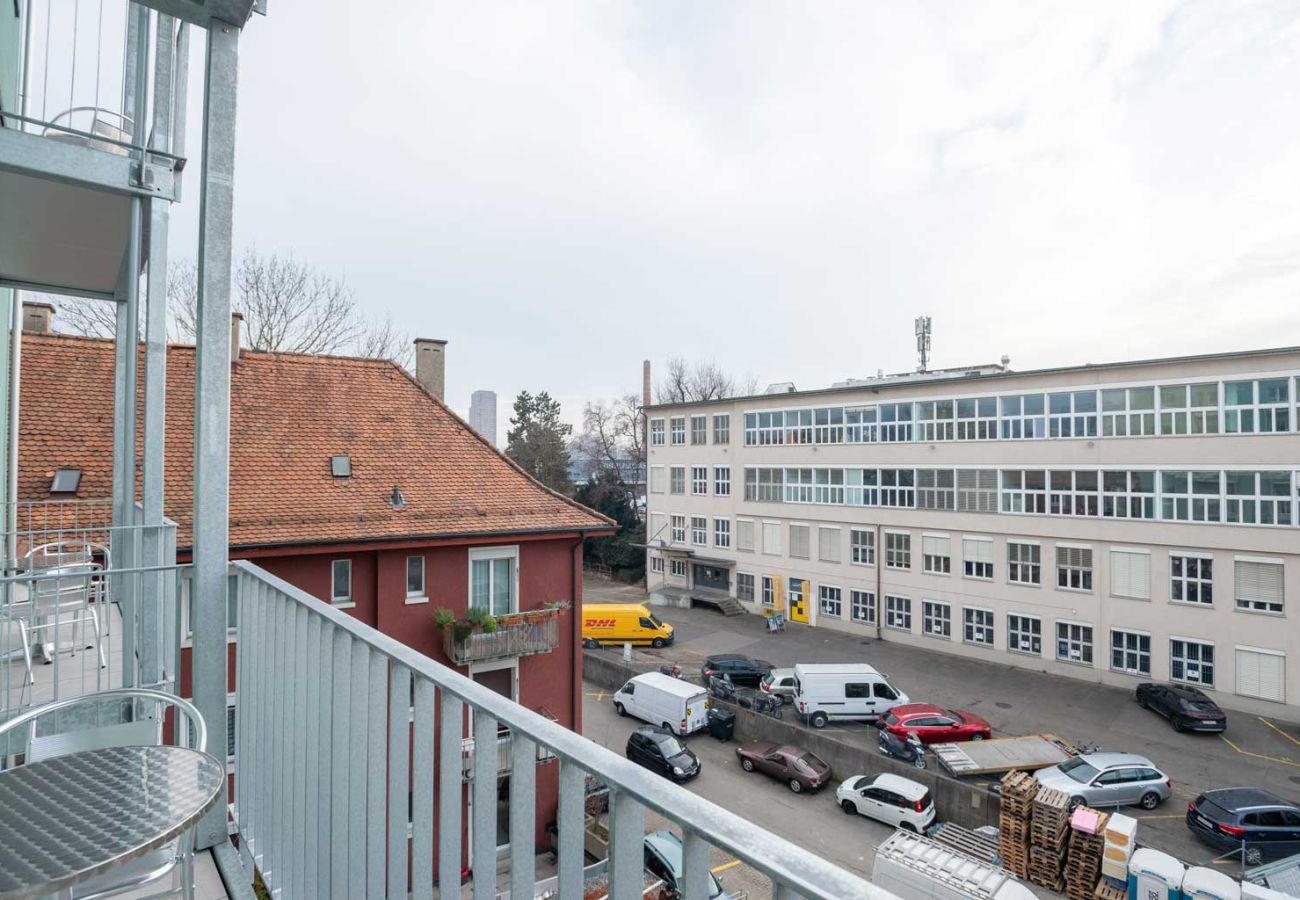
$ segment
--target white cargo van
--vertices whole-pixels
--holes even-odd
[[[893,688],[882,674],[868,664],[799,664],[794,667],[794,707],[800,718],[820,729],[831,721],[865,720],[873,721],[895,706],[909,702],[907,695]]]
[[[703,687],[657,672],[637,675],[627,682],[613,697],[614,706],[619,715],[632,715],[652,724],[666,728],[679,735],[685,735],[704,728],[707,724],[708,696]]]
[[[1034,900],[1035,895],[1007,871],[987,864],[922,836],[899,830],[876,849],[871,880],[873,884],[909,900]]]

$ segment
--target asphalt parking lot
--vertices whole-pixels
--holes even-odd
[[[727,618],[707,608],[661,610],[662,617],[676,627],[676,644],[663,650],[637,649],[637,656],[645,661],[676,662],[696,678],[701,663],[710,652],[735,652],[764,659],[780,667],[803,662],[866,661],[883,672],[914,701],[972,710],[991,722],[995,734],[1053,733],[1067,740],[1144,755],[1173,779],[1174,797],[1152,812],[1125,810],[1142,821],[1140,840],[1194,864],[1210,864],[1217,854],[1191,837],[1184,823],[1186,804],[1206,789],[1235,786],[1259,786],[1291,799],[1300,798],[1300,729],[1296,725],[1228,710],[1228,729],[1225,735],[1177,734],[1163,718],[1138,707],[1131,691],[848,634],[792,624],[782,633],[768,633],[761,617],[751,615]],[[590,580],[585,585],[585,602],[645,600],[641,588]],[[868,725],[835,725],[846,740],[875,742],[875,731]]]

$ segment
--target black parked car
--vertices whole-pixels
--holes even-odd
[[[1246,864],[1256,864],[1266,857],[1279,857],[1300,853],[1300,806],[1261,789],[1251,788],[1229,788],[1205,792],[1188,805],[1186,820],[1191,831],[1203,841],[1224,850],[1245,849]]]
[[[1136,688],[1136,700],[1143,708],[1152,710],[1166,717],[1176,732],[1186,731],[1223,732],[1226,728],[1226,713],[1201,691],[1193,687],[1178,684],[1142,683]]]
[[[656,726],[642,726],[630,735],[626,747],[625,754],[628,759],[675,781],[684,782],[700,772],[700,762],[694,753],[683,744],[679,738],[668,731]]]
[[[741,686],[758,687],[761,682],[774,667],[767,661],[753,659],[737,654],[716,654],[708,657],[701,668],[701,681],[707,685],[711,677],[726,675],[734,685]]]

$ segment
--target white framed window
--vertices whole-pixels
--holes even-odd
[[[352,561],[348,559],[332,560],[332,584],[331,601],[334,606],[348,606],[354,603],[352,580]]]
[[[885,625],[890,628],[911,632],[911,598],[894,595],[886,595]]]
[[[708,415],[693,415],[690,422],[691,428],[690,434],[691,438],[690,443],[693,445],[703,445],[707,444],[708,430]]]
[[[698,496],[707,495],[708,489],[708,466],[692,466],[691,471],[691,490],[692,494]]]
[[[755,548],[754,531],[754,524],[752,520],[736,519],[736,544],[737,550],[745,552],[754,552]]]
[[[1214,643],[1187,638],[1174,637],[1170,638],[1170,677],[1173,681],[1213,688],[1215,683],[1215,648]]]
[[[1046,514],[1047,509],[1046,501],[1047,493],[1046,471],[1041,469],[1029,470],[1001,470],[1001,512],[1008,513]]]
[[[886,531],[885,535],[886,543],[886,557],[885,562],[886,568],[902,570],[911,569],[911,552],[910,533],[904,532]]]
[[[1222,488],[1220,471],[1172,471],[1162,470],[1160,474],[1161,490],[1161,518],[1174,521],[1219,522],[1222,518]]]
[[[827,585],[819,585],[819,611],[821,615],[838,618],[842,617],[842,592],[840,587]]]
[[[984,580],[992,580],[994,576],[993,543],[992,538],[974,537],[967,536],[962,538],[963,556],[963,573],[965,577]]]
[[[753,602],[755,599],[755,579],[753,574],[738,572],[736,576],[736,595],[737,599],[743,602]]]
[[[1039,439],[1047,437],[1045,397],[1042,393],[1035,394],[1000,396],[999,401],[1001,416],[1001,438],[1006,439]]]
[[[956,509],[963,512],[996,513],[998,509],[998,473],[996,469],[958,469],[956,473]]]
[[[880,485],[880,503],[881,507],[906,508],[915,508],[915,471],[911,469],[879,469]]]
[[[789,467],[784,469],[783,480],[783,502],[790,503],[812,503],[814,498],[814,471],[811,467],[799,468]]]
[[[916,473],[917,497],[917,508],[933,510],[954,510],[956,503],[956,486],[954,469],[917,469]]]
[[[1049,472],[1050,480],[1049,503],[1048,510],[1051,515],[1097,516],[1100,508],[1098,471],[1090,470],[1053,470]]]
[[[714,492],[716,496],[730,496],[730,465],[714,466]]]
[[[1156,435],[1155,388],[1150,386],[1101,390],[1102,421],[1102,437],[1151,436]]]
[[[813,443],[813,409],[804,409],[802,410],[786,410],[784,414],[785,432],[785,444],[805,445]]]
[[[830,504],[841,505],[845,502],[844,472],[843,468],[832,468],[820,467],[813,470],[814,483],[813,488],[813,502],[821,504]]]
[[[1250,381],[1228,381],[1224,383],[1224,433],[1263,433],[1286,432],[1290,430],[1290,408],[1288,378],[1283,377]]]
[[[650,419],[650,437],[652,446],[661,446],[665,444],[665,424],[664,419],[660,418]]]
[[[808,559],[810,555],[810,530],[808,525],[791,523],[789,527],[789,542],[788,555],[793,558]]]
[[[726,444],[730,443],[730,414],[714,414],[712,418],[713,428],[713,440],[714,444]]]
[[[651,493],[664,493],[666,489],[667,474],[664,466],[660,465],[652,465],[650,468],[650,489]]]
[[[923,534],[923,571],[930,574],[948,575],[951,571],[951,543],[949,535]]]
[[[1236,658],[1236,693],[1240,695],[1278,702],[1285,702],[1285,653],[1269,649],[1237,646],[1235,650]]]
[[[846,504],[856,506],[867,506],[872,507],[879,506],[879,475],[878,470],[871,468],[863,468],[851,467],[845,470],[846,494]]]
[[[729,519],[725,518],[714,518],[714,546],[718,548],[729,548],[731,545],[731,524]]]
[[[998,438],[997,411],[997,397],[983,397],[956,400],[956,440],[992,440]]]
[[[1057,589],[1091,592],[1092,588],[1092,551],[1090,547],[1056,544]]]
[[[988,608],[972,607],[963,607],[963,641],[983,646],[994,646],[994,612]]]
[[[665,570],[664,561],[663,557],[655,556],[651,558],[651,572],[658,574],[662,574]]]
[[[842,406],[831,408],[819,408],[814,410],[814,442],[818,444],[838,444],[843,442],[844,435]]]
[[[744,474],[744,501],[783,503],[783,469],[772,467],[746,467]]]
[[[929,600],[923,600],[923,633],[932,636],[947,638],[951,638],[951,605],[945,602]]]
[[[850,591],[851,597],[851,619],[856,622],[871,624],[875,624],[875,592],[854,589]]]
[[[407,600],[420,599],[427,600],[425,580],[426,570],[426,560],[424,556],[408,556],[406,560],[406,596]]]
[[[667,541],[668,517],[665,513],[659,512],[652,512],[650,515],[650,520],[649,541]]]
[[[1156,472],[1148,470],[1116,471],[1102,472],[1102,503],[1101,514],[1105,517],[1139,519],[1154,519],[1156,515],[1155,492]]]
[[[771,575],[763,575],[761,578],[761,599],[763,606],[769,608],[774,606],[776,594],[774,579]]]
[[[1150,600],[1150,570],[1151,556],[1149,551],[1129,548],[1112,548],[1110,552],[1110,565],[1111,597],[1145,600]]]
[[[683,515],[671,515],[671,542],[684,544],[686,541],[686,517]]]
[[[1226,500],[1225,507],[1225,521],[1232,524],[1292,525],[1292,506],[1291,473],[1286,471],[1226,471],[1224,475]]]
[[[744,441],[747,446],[764,446],[784,444],[784,413],[780,411],[766,411],[762,412],[745,413],[744,418],[745,430]]]
[[[875,443],[879,440],[878,427],[878,416],[877,407],[873,406],[846,408],[844,412],[845,426],[845,438],[847,443]]]
[[[672,576],[680,578],[685,578],[687,574],[687,565],[685,560],[673,558],[670,562],[670,572]]]
[[[670,493],[680,495],[685,493],[686,481],[685,466],[672,466],[670,469]]]
[[[691,544],[698,546],[707,546],[707,517],[703,516],[691,516]]]
[[[686,422],[685,417],[674,417],[670,419],[670,432],[672,445],[684,445],[686,440]]]
[[[915,402],[915,436],[917,441],[934,442],[942,442],[954,440],[955,403],[951,400],[935,400]]]
[[[1213,605],[1213,555],[1190,552],[1172,551],[1169,556],[1170,574],[1170,600],[1174,602]]]
[[[470,581],[469,607],[483,608],[494,617],[518,612],[518,547],[514,545],[496,547],[470,548],[469,553]]]
[[[763,521],[762,526],[762,553],[770,555],[781,555],[781,527],[779,522]]]
[[[1056,656],[1058,660],[1088,665],[1093,665],[1093,626],[1075,622],[1059,621],[1056,624]]]
[[[1008,581],[1017,584],[1037,586],[1041,585],[1041,546],[1036,543],[1020,541],[1008,541],[1007,547],[1008,555]]]
[[[1007,646],[1008,651],[1037,656],[1042,656],[1042,620],[1037,617],[1015,614],[1009,614],[1007,618],[1008,623]]]
[[[912,424],[913,408],[912,401],[901,403],[888,403],[879,405],[879,441],[884,442],[911,442],[913,438],[913,428]]]
[[[818,526],[819,550],[818,560],[825,562],[841,563],[841,528],[832,526]]]
[[[1061,392],[1048,394],[1048,435],[1053,438],[1075,438],[1096,437],[1098,432],[1097,415],[1097,393],[1094,389],[1070,392]]]
[[[1147,676],[1151,676],[1151,639],[1149,633],[1115,628],[1110,631],[1111,643],[1111,669],[1128,674]]]
[[[1284,610],[1284,570],[1282,561],[1237,557],[1234,560],[1234,581],[1236,608],[1244,611],[1274,613],[1281,614]]]
[[[1161,386],[1159,390],[1160,400],[1160,430],[1162,435],[1219,434],[1219,387],[1217,382],[1196,384]]]
[[[871,566],[875,564],[875,530],[861,529],[850,529],[850,562],[854,564]]]

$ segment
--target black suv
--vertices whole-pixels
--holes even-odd
[[[775,667],[767,661],[753,659],[737,654],[716,654],[708,657],[701,668],[702,682],[707,685],[711,677],[719,677],[726,675],[734,685],[743,686],[758,687],[763,678]]]
[[[1254,788],[1229,788],[1204,792],[1188,805],[1186,821],[1194,835],[1213,846],[1227,850],[1241,850],[1244,844],[1246,864],[1256,864],[1266,857],[1288,856],[1300,852],[1300,806],[1263,790]]]
[[[625,754],[628,759],[675,781],[684,782],[700,772],[700,762],[693,752],[684,746],[680,739],[668,731],[654,726],[642,726],[630,735],[626,747]]]
[[[1186,730],[1212,732],[1223,732],[1226,728],[1226,714],[1202,692],[1196,688],[1177,684],[1142,683],[1136,687],[1136,699],[1141,707],[1155,711],[1168,719],[1175,731],[1181,732]]]

